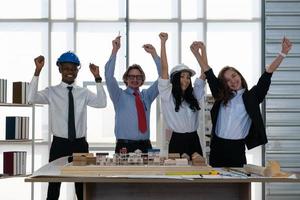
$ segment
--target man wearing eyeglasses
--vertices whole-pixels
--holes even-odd
[[[127,152],[133,152],[138,149],[145,153],[152,148],[150,140],[150,112],[151,104],[158,95],[158,84],[156,80],[149,88],[140,91],[140,88],[143,84],[145,80],[145,74],[141,66],[136,64],[129,66],[123,76],[123,81],[127,86],[125,90],[120,88],[116,79],[114,76],[115,65],[117,53],[121,46],[120,35],[112,41],[112,46],[113,46],[111,55],[105,66],[105,77],[108,91],[114,106],[115,112],[115,129],[116,143],[115,152],[120,154],[120,150],[126,148]],[[143,49],[152,56],[157,68],[158,74],[160,73],[160,58],[157,54],[155,48],[150,44],[144,44]]]

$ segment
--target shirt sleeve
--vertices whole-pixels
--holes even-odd
[[[116,58],[116,54],[112,54],[107,62],[105,66],[105,79],[107,87],[110,97],[114,104],[116,104],[119,98],[122,91],[122,89],[120,88],[116,79],[114,76],[115,66]]]
[[[159,92],[158,91],[158,82],[157,80],[146,90],[144,90],[148,100],[151,102],[157,97]],[[159,56],[155,56],[157,57],[153,58],[156,65],[157,71],[158,71],[158,75],[160,76],[161,70],[161,65],[160,58]]]
[[[259,103],[261,103],[264,99],[268,92],[269,88],[271,84],[271,78],[273,73],[269,73],[265,71],[261,76],[258,81],[257,85],[256,85],[249,91],[254,92],[254,93],[257,98]]]
[[[205,81],[199,78],[196,78],[194,83],[194,87],[193,92],[195,97],[198,101],[202,101],[201,100],[203,97],[205,93],[204,86],[205,88]]]
[[[220,81],[215,75],[212,69],[209,69],[209,70],[205,72],[206,77],[208,82],[208,84],[212,93],[212,95],[215,99],[216,98],[219,92],[221,87],[221,83]]]
[[[106,107],[107,103],[107,99],[105,91],[102,83],[96,83],[96,86],[97,94],[95,94],[89,90],[88,91],[88,101],[87,105],[93,107],[98,108],[102,108]]]
[[[154,61],[156,65],[157,71],[159,76],[161,76],[161,60],[159,56],[156,56],[154,59]]]
[[[168,101],[170,98],[172,94],[172,84],[171,84],[169,79],[165,79],[159,78],[158,81],[158,86],[159,94],[162,100]]]
[[[31,104],[48,104],[49,102],[49,90],[48,88],[44,89],[46,90],[38,91],[38,85],[39,77],[34,75],[29,85],[28,98],[28,102]]]

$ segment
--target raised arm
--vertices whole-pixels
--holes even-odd
[[[35,67],[36,65],[35,69],[34,76],[39,76],[41,71],[44,66],[45,62],[45,60],[44,56],[41,55],[37,57],[34,59]]]
[[[168,34],[163,32],[162,31],[159,35],[161,42],[161,72],[162,70],[161,75],[162,79],[169,79],[168,66],[168,64],[166,52],[166,47],[165,45],[168,38]]]
[[[158,56],[156,50],[153,45],[149,44],[144,44],[143,47],[146,52],[150,54],[151,54],[151,55],[153,58],[154,59]]]
[[[206,49],[206,48],[203,42],[198,41],[194,41],[191,45],[190,47],[191,51],[195,57],[201,68],[201,73],[200,78],[203,79],[203,73],[209,70],[210,68],[208,64]]]
[[[44,104],[48,103],[48,94],[47,89],[42,91],[38,92],[38,82],[40,73],[45,64],[45,60],[44,56],[40,55],[34,59],[35,66],[35,70],[34,75],[29,85],[28,96],[28,101],[33,104],[36,103]]]
[[[282,40],[281,47],[281,51],[273,61],[266,69],[267,72],[269,73],[273,73],[279,66],[283,60],[284,58],[288,53],[291,49],[292,48],[292,44],[288,38],[284,37]]]
[[[152,57],[156,65],[158,74],[160,77],[161,73],[161,64],[160,57],[158,55],[154,46],[150,44],[146,44],[144,45],[143,46],[144,49],[147,53],[151,54]]]
[[[117,36],[112,42],[112,46],[113,46],[111,55],[105,66],[105,74],[106,82],[110,82],[111,78],[114,77],[115,64],[116,58],[117,53],[120,48],[121,44],[120,41],[120,37],[122,36]]]
[[[161,60],[157,53],[157,52],[154,46],[150,44],[146,44],[144,45],[143,46],[144,50],[151,55],[155,63],[158,75],[159,76],[161,76]],[[158,82],[157,80],[147,89],[143,90],[144,96],[146,98],[151,102],[157,97],[158,93],[158,89],[157,84],[158,86]]]
[[[89,67],[91,72],[94,77],[96,82],[99,83],[97,82],[101,83],[102,79],[100,76],[99,66],[96,65],[92,63],[90,63]]]
[[[209,67],[208,63],[207,58],[206,48],[203,42],[197,41],[196,41],[191,44],[190,48],[195,57],[201,68],[201,74],[200,79],[205,80],[202,78],[206,77],[207,80],[211,91],[213,96],[216,98],[219,92],[221,87],[221,83],[220,82],[213,72],[213,70]],[[201,75],[205,72],[205,76]]]
[[[112,54],[117,54],[118,50],[119,51],[121,44],[121,40],[120,42],[121,36],[117,36],[112,42],[113,49],[112,50]]]
[[[116,79],[114,76],[115,66],[116,61],[116,57],[117,53],[121,46],[120,39],[121,36],[117,36],[112,42],[112,46],[113,46],[111,55],[105,66],[105,78],[108,91],[111,98],[114,103],[116,103],[118,100],[122,89],[120,88]]]
[[[89,68],[95,79],[97,92],[96,96],[94,93],[93,93],[89,91],[88,98],[88,105],[93,107],[100,108],[106,107],[107,103],[107,99],[105,91],[101,82],[102,82],[102,78],[100,76],[99,66],[98,66],[94,64],[90,63]]]

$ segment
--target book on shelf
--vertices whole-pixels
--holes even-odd
[[[7,116],[6,119],[6,140],[22,139],[27,140],[25,139],[29,139],[29,117],[19,116]]]
[[[25,175],[26,173],[26,160],[27,152],[23,151],[11,151],[7,152],[3,152],[3,173],[11,176],[14,175]]]
[[[5,79],[0,79],[0,103],[7,103],[7,80]]]
[[[13,97],[12,102],[15,103],[24,104],[28,104],[28,97],[27,99],[28,93],[27,95],[28,91],[29,83],[27,82],[13,82]]]

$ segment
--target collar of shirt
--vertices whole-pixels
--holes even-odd
[[[242,95],[245,91],[245,88],[242,88],[242,89],[235,91],[233,91],[233,98],[237,96],[238,96]]]
[[[64,82],[61,82],[60,85],[61,87],[68,88],[66,87],[72,86],[74,88],[78,87],[75,83],[74,81],[72,84],[68,84]]]
[[[135,90],[129,87],[128,86],[125,90],[126,93],[131,94],[133,94],[136,90],[138,92],[141,97],[141,91],[140,93],[139,89]]]

